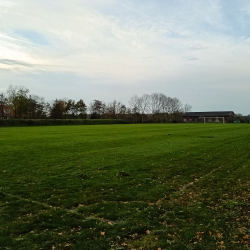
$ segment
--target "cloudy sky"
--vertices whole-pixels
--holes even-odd
[[[96,99],[105,101],[120,100],[126,104],[131,96],[135,94],[140,95],[146,93],[162,93],[172,97],[177,97],[184,103],[190,103],[193,107],[193,111],[232,110],[237,113],[250,114],[250,0],[244,0],[90,0],[0,0],[0,92],[5,91],[9,85],[23,85],[30,89],[31,93],[43,96],[48,100],[65,97],[77,100],[81,98],[88,104],[91,100]]]

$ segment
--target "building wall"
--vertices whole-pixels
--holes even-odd
[[[1,107],[0,114],[0,119],[7,119],[11,117],[11,111],[9,107],[5,106],[3,107]]]
[[[188,117],[189,116],[183,116],[183,122],[186,123],[202,123],[204,122],[204,118],[202,117],[196,117],[192,116]],[[206,118],[206,123],[221,123],[222,121],[222,119],[217,119],[216,117],[214,118]],[[218,118],[220,118],[224,117],[226,123],[227,122],[231,122],[232,120],[231,116],[223,116],[219,117],[218,115]]]

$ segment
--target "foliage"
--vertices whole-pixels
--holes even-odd
[[[0,243],[1,249],[23,250],[30,249],[140,249],[144,250],[155,249],[249,249],[250,238],[249,231],[250,185],[249,124],[136,124],[138,125],[36,127],[10,128],[1,128],[0,147]]]
[[[102,114],[103,114],[105,109],[105,105],[102,101],[96,100],[94,100],[89,106],[90,113],[91,115],[91,119],[100,119]]]
[[[19,117],[20,118],[24,116],[28,111],[29,104],[28,97],[29,90],[26,87],[22,86],[16,86],[10,85],[7,91],[8,99],[8,104],[11,108],[14,114],[15,118]]]
[[[6,103],[0,100],[0,108],[6,107],[11,110],[11,114],[1,118],[30,119],[46,119],[50,118],[55,119],[85,119],[88,117],[92,119],[124,119],[131,123],[146,122],[148,123],[153,122],[182,122],[182,113],[185,112],[190,111],[192,107],[188,104],[184,104],[177,98],[168,97],[162,93],[144,94],[140,97],[135,95],[130,98],[128,107],[122,102],[115,100],[110,102],[106,102],[99,100],[95,100],[90,103],[88,107],[82,99],[78,101],[66,98],[62,99],[56,99],[48,102],[42,97],[35,95],[29,95],[29,89],[23,86],[14,86],[10,85],[6,93],[2,95],[6,97]]]
[[[75,107],[75,111],[76,109],[77,115],[80,116],[78,117],[82,119],[86,118],[86,115],[87,107],[83,100],[81,99],[76,103]]]

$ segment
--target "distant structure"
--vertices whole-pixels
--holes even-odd
[[[246,118],[246,122],[249,123],[250,123],[250,116],[249,114]]]
[[[234,112],[232,111],[211,111],[209,112],[188,112],[184,113],[182,117],[182,121],[185,123],[223,123],[234,122],[235,116]]]
[[[1,105],[0,108],[0,119],[9,119],[11,115],[10,108],[7,106],[5,106]]]

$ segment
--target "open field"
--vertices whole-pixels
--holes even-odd
[[[108,249],[250,249],[250,124],[141,124],[139,125],[114,125],[0,128],[0,249],[13,249],[17,250],[30,249],[85,249],[89,250]]]

